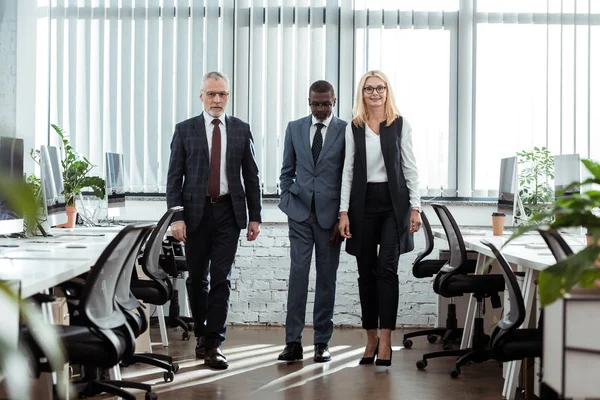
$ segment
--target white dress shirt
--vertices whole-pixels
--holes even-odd
[[[312,119],[312,123],[310,127],[310,145],[312,150],[312,146],[316,132],[317,128],[316,125],[317,123],[321,123],[325,125],[321,130],[322,138],[323,139],[322,143],[324,144],[325,142],[325,138],[327,130],[331,122],[333,115],[333,113],[331,113],[328,118],[323,121],[320,121],[315,118],[313,114]]]
[[[413,150],[412,141],[412,130],[408,122],[404,118],[401,136],[401,151],[402,165],[404,176],[409,194],[410,204],[412,208],[421,209],[419,189],[419,182],[416,161]],[[365,131],[366,139],[367,183],[380,182],[387,182],[387,174],[382,153],[380,141],[380,136],[374,133],[367,125]],[[353,177],[353,172],[355,152],[355,145],[352,127],[352,122],[348,122],[345,137],[346,144],[345,149],[345,159],[342,177],[342,183],[340,201],[340,212],[344,211],[347,212],[349,207],[351,189]]]
[[[229,193],[228,182],[226,172],[226,159],[227,137],[225,113],[224,113],[219,116],[221,136],[221,147],[220,170],[220,191],[219,195],[223,195]],[[212,141],[214,126],[212,122],[215,118],[213,117],[204,110],[203,114],[205,122],[205,127],[208,144],[209,158],[212,154]],[[210,159],[209,164],[210,166]]]

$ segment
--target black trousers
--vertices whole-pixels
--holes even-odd
[[[365,198],[364,222],[362,235],[363,239],[361,254],[357,259],[359,276],[358,283],[362,314],[362,328],[367,329],[395,329],[396,325],[399,291],[398,286],[399,282],[397,273],[399,257],[399,248],[398,241],[399,235],[390,194],[387,183],[368,183]]]
[[[226,337],[226,324],[231,286],[230,277],[241,230],[237,224],[231,200],[213,205],[207,198],[203,218],[198,228],[191,232],[187,232],[186,251],[186,258],[190,281],[190,289],[188,293],[195,327],[194,332],[196,337],[205,337],[205,345],[207,349],[219,347]],[[210,271],[210,291],[208,276]]]

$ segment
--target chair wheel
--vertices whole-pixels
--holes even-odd
[[[427,338],[428,342],[432,344],[436,343],[438,339],[439,338],[435,335],[428,335]]]
[[[152,392],[147,392],[145,395],[145,400],[158,400],[158,395],[156,393]]]
[[[182,334],[182,340],[189,340],[190,338],[189,332],[188,331],[184,331]]]
[[[190,323],[187,323],[187,328],[189,331],[193,331],[194,329],[194,325],[191,321]]]
[[[173,373],[177,373],[180,367],[179,364],[175,363],[172,364],[173,372]]]
[[[403,341],[403,344],[404,348],[409,349],[411,348],[413,344],[412,340],[408,339],[407,339]]]
[[[163,374],[163,378],[165,382],[172,382],[174,379],[174,372],[164,372]]]
[[[455,368],[450,371],[450,376],[453,378],[457,378],[461,373],[461,372],[460,368]]]
[[[443,346],[443,350],[449,351],[447,350],[452,350],[452,346],[449,344],[444,344]]]
[[[417,368],[420,370],[422,370],[426,368],[427,366],[427,361],[425,360],[418,360],[416,364]]]

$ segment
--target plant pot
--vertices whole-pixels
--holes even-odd
[[[74,228],[76,223],[77,210],[75,206],[70,206],[68,205],[66,206],[67,222],[56,226],[58,228]]]

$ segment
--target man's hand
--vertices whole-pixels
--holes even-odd
[[[338,222],[338,229],[339,231],[341,236],[348,239],[352,237],[350,230],[350,225],[348,216],[347,212],[341,212],[340,214],[340,218]]]
[[[420,228],[422,223],[419,211],[414,209],[413,209],[411,213],[410,222],[410,233],[413,233],[418,232]]]
[[[182,242],[185,242],[187,237],[186,234],[186,225],[184,221],[178,221],[171,224],[171,229],[173,237],[178,240]]]
[[[256,221],[250,221],[248,225],[247,234],[247,239],[248,241],[252,241],[256,239],[260,232],[260,223]]]
[[[331,231],[329,239],[329,243],[332,247],[336,246],[342,242],[343,240],[340,233],[338,225],[339,225],[339,221],[337,222],[336,222]]]

